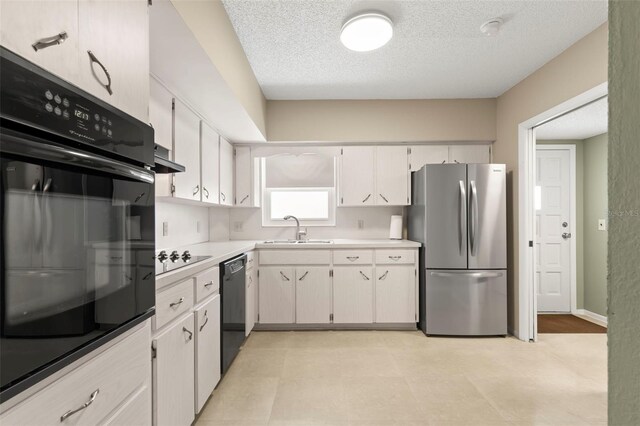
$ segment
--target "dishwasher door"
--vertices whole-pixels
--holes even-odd
[[[245,311],[246,307],[245,302],[246,291],[245,282],[245,275],[246,255],[241,255],[220,264],[221,283],[220,287],[221,299],[221,373],[225,374],[238,352],[245,339],[245,327],[246,318]]]

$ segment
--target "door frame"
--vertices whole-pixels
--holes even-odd
[[[605,82],[518,124],[518,219],[518,263],[519,267],[518,282],[518,332],[516,337],[524,341],[537,340],[537,301],[535,295],[535,263],[533,246],[535,226],[534,206],[535,168],[536,157],[535,128],[551,120],[602,98],[608,95],[608,84]]]
[[[570,313],[575,314],[577,311],[577,241],[576,243],[577,230],[576,226],[577,220],[577,187],[576,174],[577,170],[576,155],[576,145],[568,144],[560,144],[536,145],[535,150],[564,150],[568,150],[570,156],[569,160],[570,192],[569,196],[570,200],[570,223],[569,232],[571,233],[570,244],[571,248],[570,259]],[[537,334],[537,300],[535,301],[536,313],[536,327],[534,327]],[[536,257],[534,249],[533,257],[535,266]],[[534,232],[534,248],[536,243]],[[534,298],[537,298],[534,292]]]

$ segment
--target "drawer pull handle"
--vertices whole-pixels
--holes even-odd
[[[184,302],[184,297],[181,297],[177,302],[173,302],[168,305],[172,308],[178,306]]]
[[[188,334],[188,341],[190,341],[191,340],[193,336],[193,332],[192,332],[185,327],[182,328],[183,332],[189,333]]]
[[[378,278],[380,280],[385,280],[389,272],[387,269],[383,275]]]
[[[204,319],[205,319],[203,323],[199,328],[199,331],[202,331],[205,326],[208,322],[208,319],[207,312],[205,309],[204,315]]]
[[[309,271],[307,271],[299,278],[299,281],[305,280],[303,279],[308,275]]]
[[[362,203],[364,203],[368,201],[371,196],[371,194],[368,194],[362,201]]]
[[[223,202],[226,201],[226,197],[224,193],[222,191],[220,194]]]
[[[68,38],[68,34],[65,31],[53,36],[41,39],[31,45],[36,52],[39,50],[56,45],[60,45]]]
[[[369,280],[371,279],[367,276],[361,271],[359,271],[359,272],[365,280]]]
[[[101,68],[105,74],[107,78],[107,82],[108,83],[104,84],[98,80],[99,83],[106,89],[109,94],[109,95],[113,95],[113,92],[111,86],[112,82],[111,77],[108,71],[105,66],[101,63],[93,53],[89,50],[87,52],[92,63],[97,63]],[[95,77],[95,72],[94,75]]]
[[[382,199],[387,203],[389,203],[388,199],[383,195],[381,194],[379,194]]]
[[[280,270],[280,274],[285,281],[290,281],[290,279],[281,271]]]
[[[346,258],[352,262],[353,262],[359,259],[359,256],[347,256]]]
[[[213,281],[211,281],[205,284],[204,285],[205,288],[207,288],[213,285]]]
[[[77,409],[68,411],[61,416],[60,418],[60,422],[63,422],[68,418],[76,413],[85,409],[93,403],[99,393],[99,388],[92,393],[91,392],[90,399]]]
[[[403,257],[401,256],[388,256],[389,259],[396,261],[400,260]]]

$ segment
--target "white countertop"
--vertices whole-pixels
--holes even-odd
[[[297,249],[312,248],[316,249],[320,248],[329,249],[366,248],[419,248],[422,244],[407,240],[396,240],[346,239],[331,239],[332,243],[306,243],[300,244],[278,243],[266,243],[262,241],[256,243],[256,249]]]

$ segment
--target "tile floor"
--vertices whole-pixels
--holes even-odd
[[[428,338],[419,332],[383,331],[301,331],[297,332],[254,332],[247,341],[228,373],[216,389],[196,422],[199,426],[218,425],[494,425],[606,425],[607,416],[606,334],[541,334],[539,343],[525,343],[513,338],[458,339],[452,338]]]

